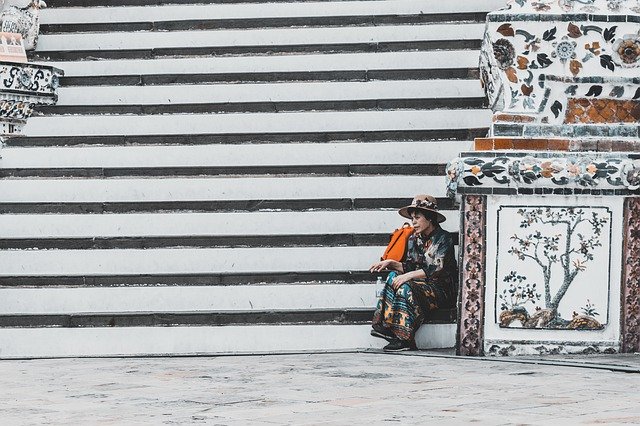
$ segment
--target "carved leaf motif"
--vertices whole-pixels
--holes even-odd
[[[557,38],[555,36],[557,30],[556,27],[553,27],[553,28],[544,32],[543,36],[543,40],[547,41],[551,41]]]
[[[554,61],[550,60],[547,54],[542,53],[537,55],[537,60],[540,65],[541,68],[545,68],[551,65],[553,62]]]
[[[603,33],[603,36],[606,42],[611,42],[615,36],[615,32],[617,28],[617,26],[613,26],[613,27],[605,29]]]
[[[619,98],[623,96],[625,90],[623,86],[614,86],[609,95],[610,97],[614,97]]]
[[[614,71],[615,69],[615,64],[614,64],[611,56],[603,54],[604,55],[600,55],[600,62],[601,66],[610,70],[610,71]]]
[[[570,95],[575,96],[578,86],[576,85],[571,85],[565,90],[565,94],[566,94]]]
[[[522,92],[525,96],[529,96],[532,92],[533,90],[533,86],[529,86],[524,84],[521,86],[521,90]]]
[[[509,36],[514,36],[515,33],[510,23],[505,23],[500,26],[497,30],[497,32],[506,37]]]
[[[583,66],[582,63],[576,60],[571,60],[570,63],[570,69],[571,73],[575,76],[577,76],[581,70]]]
[[[568,28],[568,35],[573,38],[577,38],[582,36],[582,33],[579,27],[576,25],[572,23],[569,23]]]
[[[601,94],[603,89],[602,86],[598,85],[595,85],[591,86],[585,96],[592,96],[596,97],[600,95]]]
[[[510,67],[505,70],[506,74],[509,81],[513,83],[517,83],[518,81],[517,73],[515,69],[512,67]]]
[[[491,163],[487,163],[481,167],[481,170],[484,175],[488,177],[494,177],[496,173],[497,174],[504,172],[506,169],[505,167],[498,165],[495,164],[490,162]]]
[[[558,118],[560,111],[562,111],[563,107],[561,103],[560,102],[556,100],[550,108],[555,117]]]
[[[518,68],[522,70],[526,70],[529,63],[529,61],[526,57],[522,56],[518,56],[517,59]]]
[[[463,178],[463,181],[469,186],[473,186],[482,185],[482,183],[474,176],[467,176]]]

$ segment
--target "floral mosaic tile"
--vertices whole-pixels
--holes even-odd
[[[600,155],[595,153],[576,153],[569,155],[562,153],[539,153],[532,152],[519,155],[509,153],[502,153],[497,156],[485,155],[485,153],[474,153],[464,154],[447,165],[447,187],[449,194],[453,195],[464,187],[475,187],[494,188],[507,187],[511,188],[532,187],[567,188],[622,189],[634,191],[640,188],[640,160],[621,154]]]
[[[608,116],[611,106],[626,102],[624,109],[633,113],[609,116],[609,122],[631,122],[640,108],[640,85],[637,80],[640,64],[640,4],[636,1],[621,1],[612,8],[619,12],[623,10],[629,15],[611,14],[612,3],[594,0],[534,2],[518,0],[511,3],[509,9],[489,14],[480,60],[481,80],[493,110],[497,113],[534,117],[536,123],[559,125],[600,122],[597,116]],[[593,104],[583,117],[590,118],[583,121],[574,108],[569,109],[568,104],[571,99],[585,99]],[[499,126],[500,120],[496,118],[491,135],[515,135],[513,129],[508,132]],[[594,10],[611,13],[603,19],[591,14]],[[590,12],[578,15],[567,13],[573,11]],[[545,16],[553,19],[539,20]],[[547,13],[558,13],[554,17]],[[608,100],[618,102],[611,105]]]

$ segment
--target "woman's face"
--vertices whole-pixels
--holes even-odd
[[[426,218],[422,212],[418,211],[415,211],[411,213],[412,224],[414,228],[415,232],[423,235],[427,235],[433,231],[434,227],[432,223]]]

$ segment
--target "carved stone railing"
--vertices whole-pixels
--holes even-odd
[[[47,5],[42,0],[9,0],[0,2],[2,9],[0,17],[0,149],[5,139],[20,134],[27,121],[36,105],[51,105],[57,102],[57,91],[63,71],[54,67],[28,63],[25,48],[29,50],[34,48],[37,42],[39,29],[39,10]]]
[[[64,73],[60,70],[53,67],[27,63],[23,64],[18,63],[0,62],[0,137],[8,137],[19,134],[31,115],[35,105],[51,105],[57,103],[57,96],[56,91],[59,85],[59,79]]]

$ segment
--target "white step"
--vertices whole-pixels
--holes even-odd
[[[258,311],[281,310],[374,308],[377,302],[373,283],[366,284],[316,284],[213,286],[185,286],[88,288],[0,288],[0,315],[41,314],[116,313],[155,312],[177,313],[182,312],[211,311]]]
[[[365,144],[356,142],[324,143],[292,143],[213,145],[173,146],[154,145],[146,146],[86,146],[63,147],[7,147],[2,149],[2,158],[0,168],[62,168],[85,167],[179,167],[202,166],[214,167],[221,166],[269,166],[371,164],[445,164],[462,151],[473,150],[473,141],[428,141],[422,142],[405,141],[401,142],[369,142]]]
[[[462,40],[478,40],[482,38],[485,24],[432,24],[430,25],[398,26],[368,26],[325,28],[280,28],[202,31],[140,32],[47,34],[40,35],[37,51],[45,54],[50,51],[99,50],[120,50],[168,48],[219,47],[302,45],[325,45],[338,44]]]
[[[68,116],[32,117],[24,128],[24,134],[28,136],[127,135],[223,134],[242,133],[335,132],[407,130],[460,129],[487,127],[491,120],[491,111],[483,110],[451,109],[453,110],[369,111],[282,113],[189,114],[134,116]]]
[[[460,0],[427,4],[413,0],[371,1],[305,2],[219,4],[146,6],[136,7],[113,7],[59,8],[55,7],[44,9],[41,13],[41,24],[71,24],[147,22],[211,19],[247,19],[338,16],[411,15],[425,13],[441,14],[445,13],[486,12],[505,6],[505,0],[476,0],[472,2]]]
[[[477,68],[479,55],[478,50],[453,50],[447,51],[387,52],[365,53],[341,53],[331,54],[329,61],[326,54],[320,54],[257,56],[241,56],[182,58],[128,59],[89,61],[52,61],[45,64],[62,68],[68,77],[115,75],[143,75],[150,74],[177,75],[211,73],[282,72],[372,70],[466,68]]]
[[[394,198],[401,194],[418,194],[427,190],[437,198],[445,195],[444,177],[388,176],[359,176],[357,177],[268,177],[238,178],[198,178],[82,179],[5,179],[0,182],[0,201],[7,202],[125,202],[211,200],[318,199],[329,198]]]
[[[148,86],[105,86],[93,87],[89,90],[85,87],[60,87],[58,104],[62,106],[73,105],[126,105],[175,104],[251,102],[339,101],[402,99],[483,97],[484,93],[479,83],[474,80],[454,80],[396,81],[385,81],[353,82],[316,82],[294,83],[228,84]]]
[[[198,355],[228,353],[272,352],[380,348],[387,342],[369,336],[370,325],[256,325],[251,326],[199,327],[171,327],[79,328],[0,329],[0,358],[82,357],[89,356]],[[427,325],[419,329],[416,341],[422,349],[454,347],[455,342],[455,324]]]
[[[368,246],[364,247],[301,247],[257,248],[147,249],[35,250],[0,250],[1,276],[58,276],[141,274],[209,274],[234,272],[234,274],[253,273],[297,272],[309,272],[366,271],[371,264],[379,258],[385,247]]]
[[[195,236],[220,236],[251,235],[255,236],[335,234],[350,233],[390,233],[408,220],[403,218],[394,210],[352,211],[266,212],[200,213],[62,214],[0,214],[0,238],[55,238],[112,237]],[[458,231],[458,211],[442,211],[447,220],[442,226],[449,231]]]

